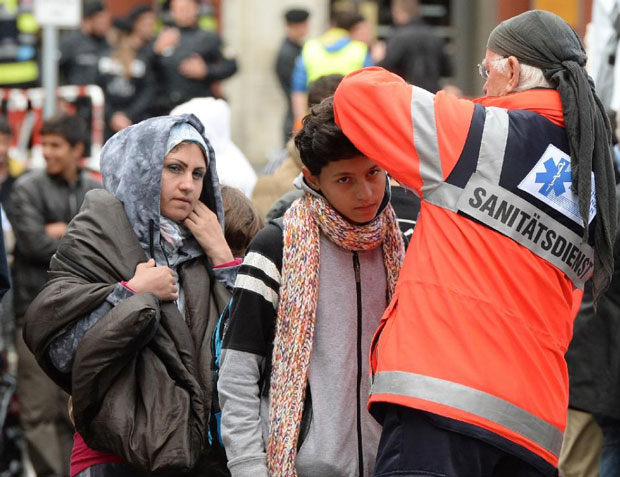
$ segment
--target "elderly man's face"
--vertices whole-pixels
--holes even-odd
[[[487,49],[485,58],[481,64],[482,68],[488,72],[488,77],[483,87],[484,96],[503,96],[513,91],[516,86],[514,83],[515,77],[515,71],[513,71],[514,62],[511,62],[507,59]],[[518,85],[518,70],[516,79]]]

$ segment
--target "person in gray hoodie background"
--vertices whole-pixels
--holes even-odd
[[[208,418],[211,400],[210,339],[214,325],[231,296],[226,287],[233,284],[238,266],[223,236],[224,217],[214,152],[198,119],[190,114],[149,119],[119,132],[107,142],[100,157],[104,189],[87,195],[82,209],[69,226],[50,265],[49,280],[28,310],[24,338],[42,367],[58,384],[71,393],[76,432],[71,462],[71,477],[135,476],[164,470],[179,475],[226,475],[217,471],[219,459],[213,453],[208,440]]]
[[[393,209],[389,203],[390,191],[386,173],[358,151],[335,124],[331,96],[313,108],[295,139],[303,164],[304,181],[298,183],[306,193],[293,204],[281,220],[269,223],[250,244],[235,284],[229,321],[224,335],[218,382],[222,437],[232,476],[319,476],[342,477],[371,475],[380,434],[380,426],[365,409],[369,390],[368,357],[370,342],[394,288],[404,253],[403,241]]]

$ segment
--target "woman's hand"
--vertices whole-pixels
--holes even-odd
[[[216,215],[203,203],[198,201],[197,205],[184,222],[184,224],[192,233],[204,251],[211,260],[214,266],[220,265],[225,263],[232,262],[234,258],[226,241]]]
[[[178,290],[173,271],[168,267],[156,267],[154,259],[150,259],[148,262],[138,264],[136,268],[134,276],[127,282],[127,286],[136,293],[149,292],[155,294],[161,301],[172,301],[178,299]]]

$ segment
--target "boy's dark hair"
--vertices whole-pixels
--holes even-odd
[[[310,108],[319,103],[324,99],[334,94],[336,89],[344,77],[343,75],[337,74],[332,74],[319,77],[308,85],[308,107]]]
[[[244,255],[248,245],[254,237],[264,226],[264,221],[250,200],[237,188],[226,186],[221,186],[221,192],[225,217],[225,228],[224,233],[226,241],[230,248],[233,256],[240,257]]]
[[[346,159],[350,159],[361,154],[335,123],[333,111],[333,95],[311,108],[310,112],[303,120],[303,127],[295,137],[295,145],[299,151],[302,162],[310,171],[315,176],[319,175],[323,167],[330,162]]]
[[[6,134],[10,135],[11,134],[11,130],[9,124],[7,120],[4,116],[0,115],[0,134]]]
[[[41,135],[54,134],[61,136],[73,147],[80,143],[86,145],[88,138],[88,133],[85,121],[80,117],[76,115],[71,115],[62,113],[64,114],[58,114],[44,121],[41,131]]]

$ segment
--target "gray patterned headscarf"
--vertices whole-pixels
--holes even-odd
[[[204,126],[194,115],[180,115],[151,118],[119,131],[107,141],[102,150],[100,161],[104,188],[122,202],[131,225],[141,245],[149,257],[155,258],[158,264],[165,263],[165,255],[160,244],[160,206],[162,170],[165,156],[170,149],[183,140],[197,142],[203,150],[209,165],[204,178],[200,200],[215,213],[223,229],[224,225],[224,217],[219,180],[217,174],[215,153],[204,133]],[[205,253],[193,238],[184,244],[184,251],[190,259]]]
[[[579,198],[579,209],[584,221],[584,241],[588,240],[589,211],[592,186],[590,177],[594,172],[597,207],[597,216],[594,227],[595,264],[593,282],[595,302],[608,286],[613,272],[613,247],[616,224],[615,180],[611,151],[611,128],[603,106],[595,92],[594,85],[585,68],[587,58],[582,42],[569,24],[555,14],[540,10],[532,10],[509,19],[499,24],[491,33],[487,45],[487,49],[504,56],[514,56],[521,62],[541,69],[545,77],[560,93],[570,149],[572,174],[574,178],[573,187]]]

